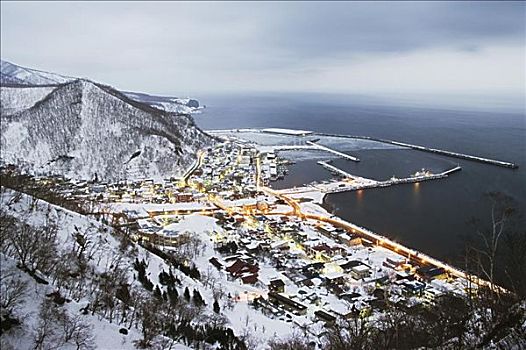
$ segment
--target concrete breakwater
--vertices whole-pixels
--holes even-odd
[[[471,155],[455,152],[433,148],[401,142],[385,139],[367,136],[362,136],[344,135],[321,133],[316,133],[315,135],[334,137],[357,139],[367,140],[379,142],[393,145],[405,147],[420,151],[438,154],[446,156],[489,164],[514,169],[518,168],[518,164],[510,162],[503,161],[492,159]]]

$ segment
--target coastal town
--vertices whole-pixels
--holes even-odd
[[[212,1],[34,2],[1,0],[2,53],[0,57],[0,350],[30,349],[37,350],[342,350],[441,349],[526,350],[526,102],[525,65],[526,1],[421,2],[387,1]]]
[[[380,316],[389,304],[406,311],[431,305],[440,296],[446,294],[462,297],[476,292],[478,286],[485,284],[483,280],[475,280],[458,269],[327,213],[320,204],[325,194],[343,187],[348,190],[362,190],[383,184],[376,180],[340,175],[334,180],[291,189],[275,190],[270,187],[272,181],[285,174],[287,160],[280,158],[277,150],[225,134],[217,145],[199,151],[196,161],[183,176],[159,181],[152,179],[112,184],[81,182],[54,181],[58,192],[65,197],[90,204],[91,213],[124,230],[139,244],[148,244],[166,252],[176,249],[185,239],[202,229],[194,226],[202,222],[207,228],[205,236],[200,237],[209,254],[188,263],[203,271],[213,268],[227,286],[236,286],[229,294],[234,302],[245,303],[271,320],[278,320],[295,327],[308,330],[314,336],[321,334],[325,324],[357,315],[371,317]],[[434,174],[422,171],[413,175],[414,182],[437,178]],[[51,182],[52,178],[41,178],[40,182]]]

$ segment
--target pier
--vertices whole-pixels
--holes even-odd
[[[359,190],[393,186],[393,185],[415,183],[446,178],[452,173],[462,170],[460,166],[458,166],[437,174],[415,176],[399,179],[392,179],[384,181],[377,181],[369,179],[361,178],[348,174],[348,177],[363,180],[358,182],[349,183],[345,182],[336,182],[331,186],[324,186],[324,188],[319,188],[322,186],[316,186],[325,193],[335,193]],[[345,173],[345,172],[328,164],[326,165],[337,170],[341,173]],[[369,181],[362,181],[367,179]]]
[[[327,162],[323,161],[319,161],[316,163],[322,166],[328,170],[333,173],[335,173],[347,178],[351,178],[354,176],[332,165]]]
[[[348,154],[337,151],[310,141],[306,141],[306,145],[307,144],[314,147],[315,148],[331,153],[343,158],[356,162],[357,162],[361,161],[359,159]]]

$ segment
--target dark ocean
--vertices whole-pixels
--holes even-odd
[[[438,172],[461,164],[462,170],[446,179],[426,182],[417,185],[402,185],[386,188],[328,195],[325,206],[339,216],[441,259],[455,262],[464,245],[464,237],[474,232],[475,228],[468,222],[475,217],[489,224],[491,203],[483,194],[493,191],[500,191],[513,198],[517,212],[516,228],[523,230],[526,225],[525,212],[526,202],[526,115],[518,113],[440,109],[417,107],[379,105],[351,97],[309,94],[305,95],[288,94],[263,96],[203,96],[200,102],[206,106],[202,114],[193,116],[202,129],[213,129],[255,127],[276,127],[302,129],[326,133],[373,136],[518,163],[519,169],[509,169],[406,149],[359,150],[351,153],[359,157],[361,162],[355,163],[340,159],[333,161],[334,165],[353,174],[378,179],[407,176],[422,168]],[[274,183],[274,187],[282,188],[330,178],[330,174],[312,160],[299,161],[291,167],[287,179]]]

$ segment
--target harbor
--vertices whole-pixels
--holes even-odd
[[[378,142],[425,152],[432,153],[454,158],[468,160],[507,168],[516,169],[520,166],[517,163],[494,159],[435,148],[403,142],[388,139],[369,136],[353,135],[347,135],[327,133],[321,133],[303,130],[270,128],[265,129],[253,128],[244,128],[240,129],[235,129],[209,130],[208,132],[215,134],[240,133],[263,133],[281,135],[301,138],[305,138],[311,136],[322,136],[363,140],[374,141]],[[345,153],[340,152],[319,144],[311,140],[305,139],[305,143],[313,148],[319,149],[331,153],[335,155],[352,161],[359,162],[358,158]]]

